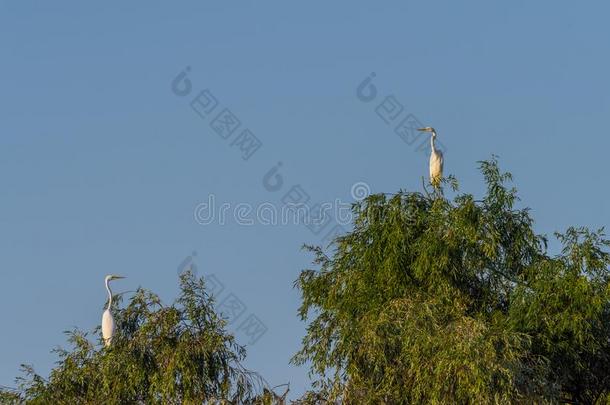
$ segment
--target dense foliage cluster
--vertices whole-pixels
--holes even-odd
[[[181,275],[181,295],[172,306],[164,306],[156,295],[142,289],[138,290],[124,309],[114,308],[116,328],[111,347],[104,348],[99,339],[96,345],[81,331],[68,332],[72,350],[58,350],[59,362],[47,380],[38,375],[29,367],[25,367],[26,377],[20,379],[19,390],[0,392],[0,403],[57,404],[162,404],[243,403],[263,403],[265,383],[258,375],[243,368],[240,363],[246,353],[224,329],[226,322],[214,312],[213,299],[205,291],[203,279],[197,280],[188,272]]]
[[[299,315],[309,322],[302,349],[293,359],[296,364],[311,363],[311,375],[318,376],[314,391],[308,393],[309,403],[318,403],[321,399],[361,404],[452,403],[604,403],[610,399],[610,257],[607,251],[609,244],[601,232],[572,228],[556,236],[564,249],[557,255],[549,255],[546,239],[533,231],[531,217],[527,209],[515,209],[516,191],[506,187],[511,175],[501,173],[494,159],[480,165],[488,187],[486,196],[478,202],[472,195],[458,194],[451,202],[440,194],[400,193],[394,196],[374,195],[354,207],[355,222],[353,231],[337,240],[335,253],[330,258],[319,247],[308,247],[315,255],[316,269],[303,271],[296,283],[304,298]]]
[[[592,232],[584,228],[571,228],[555,236],[561,249],[551,255],[545,237],[535,234],[529,210],[516,208],[517,193],[506,185],[511,180],[493,160],[480,164],[488,189],[482,200],[458,192],[455,179],[444,180],[457,196],[449,200],[439,190],[433,194],[404,191],[394,195],[373,195],[354,205],[354,230],[336,240],[331,256],[319,247],[307,247],[315,256],[315,268],[303,271],[295,284],[302,292],[301,318],[308,323],[301,350],[293,357],[294,364],[308,365],[315,384],[296,404],[518,403],[610,403],[610,243],[601,231]],[[181,277],[181,295],[173,305],[165,308],[155,294],[139,289],[125,308],[114,307],[117,330],[110,349],[90,342],[82,331],[69,332],[72,350],[59,350],[59,363],[46,380],[28,367],[16,390],[0,390],[1,403],[64,404],[197,404],[208,403],[257,404],[286,403],[260,377],[239,365],[246,353],[224,329],[225,323],[214,311],[213,300],[205,291],[204,283],[187,273]]]

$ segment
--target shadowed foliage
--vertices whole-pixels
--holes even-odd
[[[392,196],[373,195],[354,206],[354,230],[336,240],[334,253],[328,257],[320,247],[307,246],[315,256],[315,269],[303,271],[295,284],[302,292],[300,315],[308,324],[302,347],[292,360],[296,364],[310,364],[310,374],[316,377],[315,387],[302,398],[304,403],[402,404],[415,403],[606,403],[610,400],[610,303],[608,242],[601,231],[593,232],[583,228],[571,228],[555,237],[564,249],[555,256],[548,252],[546,238],[535,233],[529,210],[514,208],[518,199],[515,189],[506,187],[512,176],[500,172],[496,160],[480,162],[488,192],[479,202],[470,194],[458,194],[451,202],[439,193],[433,195],[402,192]],[[445,181],[457,192],[457,183],[451,178]]]

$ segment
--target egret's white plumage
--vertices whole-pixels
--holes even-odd
[[[442,152],[435,147],[435,142],[437,134],[434,128],[428,127],[419,129],[418,131],[431,132],[431,151],[429,167],[430,183],[435,187],[439,187],[443,174],[443,165],[444,161]]]
[[[113,275],[107,275],[105,278],[105,286],[107,290],[109,298],[108,301],[108,305],[102,316],[102,334],[105,346],[107,347],[110,346],[112,338],[114,331],[114,322],[113,317],[111,312],[112,298],[112,292],[109,285],[109,282],[116,279],[121,279],[125,277]]]

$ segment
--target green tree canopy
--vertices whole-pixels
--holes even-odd
[[[518,199],[515,189],[507,187],[511,175],[501,173],[495,160],[480,163],[487,186],[486,195],[479,202],[470,194],[459,194],[451,201],[441,195],[401,192],[393,196],[373,195],[354,206],[354,230],[336,240],[334,253],[328,257],[320,247],[307,247],[315,256],[315,269],[304,270],[295,284],[303,292],[300,316],[309,323],[302,347],[292,360],[297,364],[310,363],[311,375],[317,378],[314,389],[305,396],[306,402],[317,403],[323,400],[362,404],[453,403],[591,403],[608,401],[610,391],[610,303],[608,242],[601,231],[593,232],[583,228],[571,228],[556,237],[564,248],[558,255],[548,253],[546,238],[535,233],[529,210],[514,208]],[[449,182],[457,192],[457,183],[451,178]]]
[[[594,232],[584,228],[570,228],[556,237],[560,251],[550,254],[546,238],[535,233],[529,210],[516,208],[517,193],[506,185],[511,179],[494,160],[480,163],[488,190],[482,199],[459,193],[451,200],[438,193],[400,192],[394,195],[374,195],[354,205],[354,229],[336,240],[331,256],[319,247],[310,246],[316,268],[303,271],[295,284],[302,292],[301,318],[308,323],[301,350],[293,357],[294,364],[308,364],[315,385],[297,404],[518,403],[610,403],[610,244],[601,230]],[[116,331],[110,349],[88,339],[86,334],[77,330],[68,333],[72,350],[58,350],[59,361],[47,380],[28,367],[16,390],[0,390],[1,403],[62,404],[118,404],[285,403],[267,387],[262,378],[240,366],[246,352],[224,328],[226,323],[214,312],[213,299],[206,293],[203,282],[186,273],[181,278],[181,296],[170,306],[163,306],[157,296],[140,288],[124,309],[115,306]],[[444,182],[457,191],[457,183],[451,178]]]
[[[105,349],[99,336],[96,344],[87,339],[87,334],[77,330],[68,332],[71,351],[58,349],[59,361],[47,380],[35,373],[31,367],[24,366],[25,376],[19,379],[19,389],[0,392],[0,403],[59,404],[187,404],[216,403],[220,404],[269,403],[274,396],[260,376],[247,370],[241,364],[246,352],[225,329],[226,321],[219,317],[214,310],[212,297],[205,291],[203,279],[196,280],[189,271],[181,275],[181,295],[171,306],[163,306],[157,295],[139,288],[125,308],[119,309],[119,299],[113,309],[116,326],[111,347]]]

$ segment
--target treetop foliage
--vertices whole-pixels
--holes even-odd
[[[531,403],[610,403],[610,243],[603,232],[574,227],[554,235],[561,248],[555,255],[548,250],[546,237],[535,233],[529,209],[517,208],[518,192],[510,186],[511,175],[501,172],[495,159],[479,164],[488,189],[482,199],[459,192],[456,180],[450,177],[442,183],[452,187],[456,197],[449,199],[438,189],[434,194],[402,191],[394,195],[377,194],[355,204],[353,230],[335,240],[331,254],[316,246],[305,247],[314,255],[314,268],[302,271],[295,284],[303,296],[298,316],[308,324],[302,345],[291,362],[309,367],[313,388],[294,404]],[[285,396],[276,395],[261,377],[240,365],[246,353],[225,330],[225,321],[214,312],[213,298],[206,293],[204,283],[186,272],[181,278],[181,295],[171,306],[163,306],[157,296],[140,288],[124,309],[115,301],[116,332],[110,349],[90,341],[85,333],[75,330],[68,333],[71,350],[57,350],[59,361],[47,380],[27,366],[16,390],[0,390],[0,402],[42,404],[198,404],[205,403],[258,404],[285,403]]]
[[[111,347],[104,348],[97,328],[97,344],[89,340],[87,334],[77,330],[67,332],[71,350],[57,349],[59,361],[47,380],[24,365],[25,377],[19,378],[19,390],[0,392],[0,401],[15,403],[46,404],[193,404],[211,403],[218,404],[268,403],[273,397],[264,380],[256,373],[247,370],[240,364],[245,356],[245,349],[236,343],[233,336],[225,331],[226,321],[217,315],[213,306],[213,298],[205,291],[203,279],[196,279],[189,271],[181,275],[181,295],[171,306],[164,306],[157,295],[139,288],[125,308],[119,309],[120,299],[113,300],[113,309],[116,326]]]
[[[308,393],[311,404],[323,398],[344,403],[484,403],[545,402],[592,403],[610,400],[610,302],[608,241],[601,230],[593,232],[583,228],[571,228],[556,237],[564,248],[559,255],[548,253],[546,237],[535,234],[529,209],[516,209],[517,191],[507,186],[512,176],[501,172],[495,159],[479,164],[488,189],[484,198],[478,201],[471,194],[459,194],[451,201],[440,194],[400,192],[394,196],[373,195],[354,206],[355,221],[353,231],[337,239],[334,254],[328,257],[320,247],[305,247],[314,254],[315,269],[304,270],[295,284],[302,292],[301,318],[309,323],[301,350],[292,358],[295,365],[309,363],[311,375],[317,377],[313,392]],[[447,182],[457,191],[457,183],[450,178]]]

